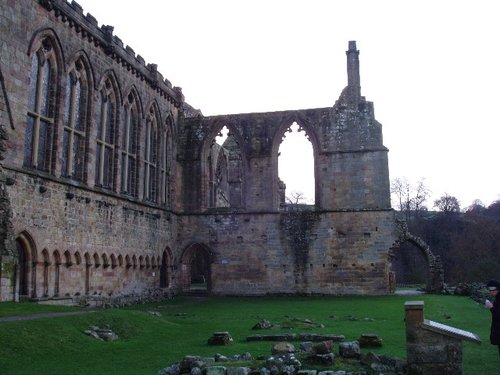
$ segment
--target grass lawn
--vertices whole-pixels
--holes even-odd
[[[140,305],[122,309],[112,309],[78,315],[22,321],[0,322],[0,374],[5,375],[44,374],[112,374],[155,375],[159,369],[181,360],[184,355],[213,355],[217,353],[228,355],[250,352],[254,357],[261,354],[270,355],[271,342],[248,342],[244,339],[249,335],[285,332],[310,332],[345,335],[346,340],[356,340],[363,333],[377,333],[385,343],[382,348],[369,351],[405,358],[404,303],[409,300],[423,300],[425,304],[425,318],[478,334],[484,342],[480,345],[464,342],[464,375],[496,373],[500,365],[497,349],[489,344],[490,314],[484,307],[465,297],[425,295],[417,296],[393,296],[376,297],[211,297],[201,300],[185,297],[179,297],[152,305]],[[285,330],[251,330],[262,318],[281,325],[293,318],[307,319],[323,324],[324,328],[299,327]],[[58,307],[36,305],[29,303],[16,304],[0,303],[0,316],[19,315],[24,311],[30,313],[62,310]],[[82,333],[91,325],[109,326],[121,337],[113,342],[100,342]],[[207,340],[214,331],[229,331],[234,340],[234,344],[224,347],[207,346]],[[147,311],[158,311],[162,316],[155,316]]]

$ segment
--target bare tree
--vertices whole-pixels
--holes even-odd
[[[288,204],[295,205],[301,204],[305,199],[304,193],[300,192],[294,191],[292,192],[291,192],[289,196],[286,196],[286,200]]]
[[[418,216],[421,211],[427,210],[425,204],[430,194],[429,189],[425,186],[424,179],[420,179],[415,187],[411,186],[407,179],[403,177],[394,179],[391,184],[391,193],[396,196],[398,207],[403,214],[406,220],[409,221],[414,216]]]
[[[445,195],[438,199],[434,201],[434,207],[436,207],[441,211],[446,214],[457,213],[455,212],[460,212],[460,204],[457,198],[448,194],[449,193],[445,193]]]
[[[391,193],[395,195],[397,200],[399,210],[403,212],[409,208],[410,192],[410,185],[406,178],[396,178],[392,181],[391,186]]]
[[[423,177],[417,182],[417,186],[414,190],[414,195],[412,199],[412,210],[418,217],[421,211],[427,211],[427,207],[424,205],[429,197],[430,193],[429,189],[425,186]]]

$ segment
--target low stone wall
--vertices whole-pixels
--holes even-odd
[[[162,289],[154,289],[146,291],[143,293],[122,295],[110,296],[77,296],[73,298],[74,304],[82,306],[97,307],[105,308],[120,307],[132,305],[152,303],[172,298],[172,293],[170,290]]]

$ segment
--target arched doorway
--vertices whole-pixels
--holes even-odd
[[[420,238],[409,233],[405,223],[403,222],[398,222],[399,238],[389,252],[389,261],[390,259],[392,269],[389,275],[389,288],[392,293],[395,289],[395,283],[397,279],[393,265],[393,262],[396,257],[398,252],[403,244],[409,243],[416,247],[421,253],[425,261],[427,269],[425,273],[426,277],[425,283],[426,285],[425,290],[429,293],[441,293],[444,287],[444,272],[440,257],[434,255],[427,244]]]
[[[17,256],[18,254],[17,275],[17,292],[20,298],[36,298],[37,296],[36,270],[37,260],[37,253],[35,244],[31,237],[28,233],[23,232],[17,237],[16,242]]]
[[[187,247],[182,254],[181,263],[181,287],[183,291],[209,292],[212,288],[211,271],[211,260],[212,258],[210,250],[203,244],[196,243]]]
[[[29,269],[30,271],[29,262],[29,254],[23,246],[21,241],[17,240],[16,245],[18,257],[18,272],[19,288],[18,286],[19,293],[19,297],[29,297]]]

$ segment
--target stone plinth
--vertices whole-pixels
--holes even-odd
[[[405,315],[408,370],[408,374],[429,375],[458,375],[462,374],[462,341],[466,340],[477,343],[481,342],[478,336],[472,333],[424,319],[424,301],[411,301],[405,303],[406,317]]]

